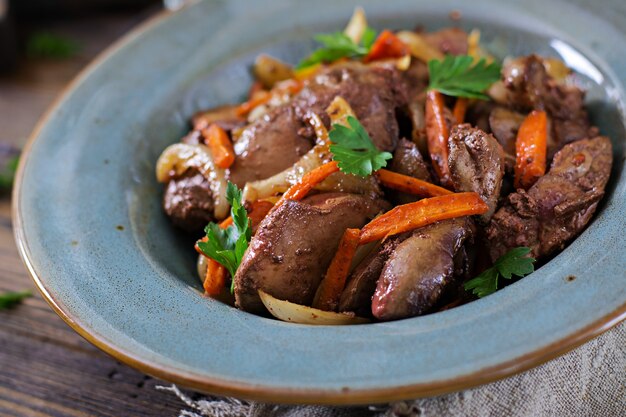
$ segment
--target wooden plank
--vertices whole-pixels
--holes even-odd
[[[38,294],[19,257],[13,239],[9,196],[0,195],[0,292],[30,289],[36,294],[11,311],[0,311],[0,416],[35,417],[45,416],[64,417],[105,416],[176,416],[182,405],[175,397],[156,391],[153,386],[167,383],[146,376],[118,362],[84,340],[60,319]],[[60,62],[27,61],[16,78],[0,78],[0,141],[19,146],[42,111],[76,72],[100,50],[145,16],[129,15],[99,17],[90,21],[66,22],[59,26],[64,35],[80,39],[84,49],[76,59]]]
[[[156,391],[153,386],[165,383],[146,376],[118,362],[89,344],[64,323],[36,293],[21,305],[9,311],[0,311],[0,416],[110,416],[131,415],[136,416],[175,415],[181,405],[174,397]],[[9,212],[9,202],[7,198],[0,200],[0,291],[15,291],[34,287],[19,259],[10,228],[4,226]]]

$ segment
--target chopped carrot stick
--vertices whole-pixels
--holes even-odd
[[[207,257],[207,269],[204,280],[203,285],[206,295],[216,295],[220,294],[225,284],[227,272],[225,267],[213,259]],[[230,216],[219,224],[220,228],[225,229],[233,224],[233,220]],[[196,251],[201,255],[206,257],[202,252],[197,244],[195,246]],[[200,241],[207,242],[208,238],[205,235]]]
[[[271,93],[268,91],[262,90],[253,95],[249,100],[245,102],[238,106],[236,111],[238,116],[244,116],[248,114],[251,110],[258,106],[267,102],[271,99]]]
[[[516,154],[515,177],[514,184],[516,188],[522,188],[527,189],[535,183],[537,179],[545,174],[546,168],[547,136],[547,116],[545,112],[535,110],[530,113],[522,123],[518,131],[516,142]]]
[[[254,230],[261,222],[267,215],[273,207],[274,203],[264,200],[257,200],[251,204],[250,208],[248,212],[248,216],[250,220],[251,226]]]
[[[478,215],[486,212],[489,208],[476,193],[470,192],[468,193],[458,193],[424,199],[416,202],[398,206],[368,223],[361,231],[360,244],[364,244],[418,228],[442,220],[471,215]]]
[[[452,194],[452,192],[448,190],[425,181],[421,180],[405,175],[384,169],[379,169],[375,174],[382,184],[387,187],[390,188],[407,193],[423,197],[431,197]]]
[[[342,292],[344,288],[351,264],[360,240],[360,229],[347,229],[342,236],[338,249],[326,273],[317,290],[312,307],[323,310],[332,311],[336,310]]]
[[[332,161],[320,166],[305,174],[300,181],[289,188],[283,195],[280,200],[276,203],[275,207],[279,206],[286,200],[292,200],[297,201],[302,199],[318,184],[334,173],[340,171],[336,161]]]
[[[377,38],[366,57],[364,58],[364,62],[369,62],[382,59],[395,58],[399,58],[409,54],[409,47],[392,32],[388,30],[384,30]]]
[[[230,217],[225,218],[219,225],[220,228],[225,229],[231,225],[233,224],[233,220],[232,216],[228,216]]]
[[[302,89],[304,85],[302,81],[293,79],[282,82],[270,91],[261,90],[257,92],[247,101],[238,106],[236,112],[238,116],[245,116],[256,107],[262,104],[269,102],[272,97],[277,94],[289,94],[293,95],[298,93]]]
[[[218,167],[226,169],[232,165],[235,159],[235,154],[232,143],[226,132],[217,124],[213,123],[207,128],[202,130],[201,132],[203,136],[205,144],[209,147],[215,163]]]
[[[216,295],[220,294],[226,282],[226,278],[228,274],[226,268],[216,261],[207,257],[207,269],[203,285],[206,295]],[[275,204],[268,201],[258,200],[251,204],[248,214],[252,227],[256,228]],[[233,224],[233,220],[230,216],[220,223],[219,227],[224,229]],[[206,243],[207,239],[206,236],[200,240]],[[195,249],[199,251],[197,244]]]
[[[464,123],[468,102],[467,98],[462,97],[458,97],[455,103],[455,105],[453,110],[453,114],[455,118],[457,123],[460,124]]]
[[[439,91],[431,90],[427,93],[425,113],[427,141],[428,148],[434,169],[443,185],[450,186],[450,176],[448,164],[448,148],[449,130],[445,119],[444,112],[445,106],[443,96]]]
[[[255,81],[251,86],[248,92],[248,98],[249,100],[253,98],[256,94],[262,92],[260,91],[264,91],[263,84],[259,81]]]
[[[226,283],[227,270],[221,264],[216,261],[212,259],[207,259],[207,268],[203,284],[203,286],[206,295],[214,296],[220,294]]]

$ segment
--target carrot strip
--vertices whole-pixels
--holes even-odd
[[[452,192],[444,188],[422,180],[384,169],[380,169],[375,173],[377,177],[384,186],[403,192],[424,197],[431,197],[452,194]]]
[[[238,116],[245,116],[256,107],[262,104],[269,102],[272,97],[277,94],[289,94],[293,95],[298,93],[302,89],[304,85],[301,80],[287,80],[279,84],[277,87],[270,91],[261,90],[257,92],[247,101],[238,106],[236,112]]]
[[[263,90],[257,93],[251,98],[247,101],[243,103],[238,106],[236,112],[238,116],[244,116],[248,114],[251,110],[258,106],[267,102],[271,99],[271,93],[267,91]]]
[[[207,268],[203,285],[206,294],[212,296],[219,295],[224,287],[226,283],[227,270],[221,264],[216,261],[212,259],[207,259]]]
[[[516,154],[515,177],[514,184],[516,188],[522,188],[527,189],[535,183],[537,179],[545,174],[546,168],[547,138],[547,116],[545,112],[535,110],[530,113],[522,123],[518,131],[516,142]]]
[[[434,169],[444,186],[450,186],[450,176],[448,164],[448,146],[449,130],[445,119],[444,112],[445,106],[443,96],[439,91],[431,90],[427,92],[425,113],[427,141],[428,148]]]
[[[264,89],[263,84],[259,81],[255,81],[251,86],[248,92],[248,98],[249,100],[253,98],[258,93],[265,90]]]
[[[227,272],[226,268],[216,261],[207,257],[207,269],[203,285],[206,295],[216,295],[220,294],[226,282]],[[274,205],[274,204],[268,201],[258,200],[251,204],[248,214],[252,228],[256,227],[265,217]],[[219,224],[220,228],[224,229],[233,224],[233,218],[229,216]],[[204,256],[196,243],[195,248],[200,254]],[[206,236],[201,239],[202,243],[208,241]]]
[[[197,244],[195,244],[194,249],[201,255],[207,257],[207,269],[204,280],[203,285],[206,295],[216,295],[220,294],[225,284],[227,272],[226,268],[216,261],[204,255]],[[220,228],[224,229],[233,224],[233,219],[229,216],[219,224]],[[208,238],[205,236],[199,241],[207,242]]]
[[[253,229],[256,228],[267,215],[274,206],[272,202],[264,200],[258,200],[250,204],[251,206],[248,212],[248,216],[250,220],[251,226]]]
[[[320,166],[305,174],[299,182],[291,186],[282,196],[280,200],[276,203],[275,207],[279,206],[286,200],[290,200],[297,201],[303,199],[311,190],[313,188],[332,174],[340,170],[336,161],[332,161]]]
[[[392,32],[388,30],[384,30],[377,38],[366,57],[364,58],[364,62],[369,62],[382,59],[395,58],[399,58],[409,54],[409,47]]]
[[[205,144],[209,147],[215,163],[218,167],[226,169],[232,165],[235,159],[235,154],[232,143],[226,132],[219,125],[214,123],[207,128],[202,130],[201,132],[203,136]]]
[[[312,307],[328,311],[334,311],[337,307],[342,292],[344,288],[351,264],[360,240],[360,229],[347,229],[342,236],[338,249],[326,273],[317,290]]]
[[[456,99],[455,105],[453,110],[453,114],[455,118],[457,123],[460,124],[464,123],[465,116],[467,109],[468,102],[467,98],[461,97],[460,97]]]
[[[397,206],[386,213],[376,218],[362,228],[360,239],[360,244],[364,244],[428,225],[437,221],[470,215],[478,215],[486,212],[489,208],[476,193],[470,192],[468,193],[458,193],[424,199],[416,202]]]

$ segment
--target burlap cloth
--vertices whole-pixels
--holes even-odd
[[[177,395],[184,404],[179,416],[190,417],[208,416],[213,417],[283,417],[307,416],[320,417],[396,417],[415,416],[426,417],[469,416],[525,417],[562,416],[613,416],[626,417],[626,321],[611,330],[567,354],[531,370],[506,379],[468,390],[441,396],[367,407],[283,406],[241,401],[232,398],[202,397],[179,390],[176,386],[158,388]]]

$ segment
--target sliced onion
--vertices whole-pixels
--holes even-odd
[[[197,272],[201,283],[204,284],[205,279],[208,266],[208,258],[203,255],[198,255],[197,266]]]
[[[235,120],[240,118],[237,113],[238,106],[234,105],[225,105],[196,113],[192,118],[192,123],[196,131],[207,127],[212,123],[224,120]]]
[[[564,83],[567,79],[567,78],[571,73],[571,69],[561,60],[553,57],[543,58],[543,63],[547,73],[559,83]]]
[[[177,143],[166,148],[160,156],[156,165],[156,177],[159,182],[165,182],[177,176],[184,174],[188,169],[193,168],[197,170],[208,180],[214,201],[214,216],[218,219],[223,219],[228,215],[229,205],[226,199],[226,192],[227,182],[225,176],[225,171],[214,164],[209,148],[204,145],[194,145],[181,143]]]
[[[299,182],[305,174],[331,160],[328,133],[319,116],[310,112],[307,116],[308,121],[313,127],[317,136],[317,144],[291,167],[269,178],[248,183],[244,186],[243,199],[250,202],[269,197],[285,191],[291,186]],[[316,186],[316,190],[326,192],[340,192],[361,194],[378,193],[380,189],[376,180],[372,177],[363,178],[358,176],[337,172]],[[336,96],[326,110],[331,120],[331,125],[336,123],[346,125],[348,116],[356,116],[348,102],[340,96]]]
[[[398,58],[393,58],[377,60],[373,61],[368,64],[370,66],[388,68],[395,68],[401,71],[406,71],[410,67],[412,55],[408,54]]]
[[[285,191],[292,185],[296,184],[301,179],[304,174],[320,166],[325,162],[331,159],[326,146],[321,145],[316,145],[291,167],[266,179],[246,183],[243,193],[243,199],[250,202],[269,197]]]
[[[293,323],[317,325],[343,325],[360,324],[369,323],[368,319],[362,318],[350,313],[338,313],[325,311],[306,306],[301,305],[278,299],[268,294],[261,290],[258,291],[262,302],[271,314],[280,320]]]
[[[294,78],[294,72],[292,66],[278,59],[265,54],[261,54],[256,59],[253,66],[253,71],[255,78],[263,84],[263,86],[269,89],[273,88],[276,83],[289,79]]]
[[[444,54],[432,46],[420,35],[414,32],[408,31],[400,31],[395,35],[409,47],[411,54],[418,59],[426,63],[433,59],[436,59],[440,60],[444,58]]]
[[[354,112],[350,105],[344,98],[340,96],[336,96],[329,105],[326,109],[326,111],[329,116],[331,121],[331,125],[338,124],[348,127],[347,118],[349,116],[356,117]]]
[[[365,13],[362,7],[356,7],[351,18],[349,22],[344,30],[344,34],[350,38],[354,43],[359,44],[364,33],[368,25]]]

